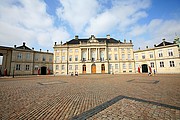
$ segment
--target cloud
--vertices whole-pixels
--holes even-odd
[[[71,0],[60,0],[61,5],[62,6],[57,9],[57,14],[60,20],[61,20],[67,23],[73,29],[75,33],[81,33],[86,35],[93,34],[100,34],[111,33],[113,30],[124,31],[126,27],[127,27],[135,23],[140,19],[148,16],[145,10],[149,7],[151,3],[150,0],[125,0],[127,1],[121,0],[115,0],[111,1],[107,0],[103,1],[99,0],[85,0],[87,1],[81,0],[75,0],[77,1]]]
[[[54,18],[46,12],[46,5],[44,1],[38,0],[33,1],[25,0],[3,0],[0,5],[0,24],[1,28],[0,31],[0,40],[1,44],[6,45],[13,46],[11,45],[18,44],[16,45],[22,44],[22,41],[24,41],[30,46],[36,46],[47,47],[47,49],[52,49],[52,45],[54,41],[58,41],[67,39],[69,36],[68,32],[62,27],[55,27],[54,24]],[[61,38],[59,37],[57,36],[61,36]]]
[[[179,20],[175,20],[171,19],[170,20],[156,19],[152,19],[149,23],[142,25],[136,25],[130,28],[132,29],[127,33],[126,37],[127,36],[131,37],[129,38],[134,38],[134,44],[138,46],[143,47],[148,46],[146,45],[153,47],[154,44],[158,44],[163,41],[162,40],[164,37],[167,41],[171,42],[173,41],[175,37],[175,33],[179,35],[180,27],[180,22]],[[141,44],[141,45],[139,44],[140,42]]]
[[[62,6],[58,8],[56,14],[57,12],[58,17],[62,20],[67,21],[69,24],[74,30],[77,33],[81,32],[82,30],[86,25],[91,18],[96,15],[96,13],[98,10],[98,2],[95,0],[59,0]]]

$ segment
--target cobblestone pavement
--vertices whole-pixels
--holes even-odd
[[[68,119],[72,119],[107,120],[115,119],[116,120],[122,119],[124,120],[145,119],[160,120],[158,119],[167,120],[171,119],[174,120],[180,120],[180,74],[172,75],[164,75],[148,76],[144,74],[120,75],[108,75],[81,75],[77,77],[65,76],[32,76],[30,77],[0,78],[0,119],[2,120],[13,119],[11,120],[22,119],[38,119],[42,120],[47,119],[49,120],[54,119],[63,120]]]

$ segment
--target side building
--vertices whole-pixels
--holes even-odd
[[[49,51],[45,52],[39,51],[35,51],[34,48],[31,49],[25,45],[25,43],[24,42],[22,46],[18,46],[18,48],[15,44],[14,47],[15,48],[9,47],[0,46],[0,56],[4,56],[2,58],[1,73],[1,75],[25,75],[42,74],[40,75],[52,74],[53,72],[53,53],[49,53]]]
[[[163,73],[180,73],[180,55],[179,38],[176,38],[173,43],[165,41],[165,39],[159,44],[158,45],[154,45],[154,48],[148,48],[148,45],[145,50],[139,50],[141,49],[134,51],[135,67],[136,74],[137,73],[146,73],[150,72]]]
[[[53,66],[55,74],[64,75],[75,73],[82,74],[91,74],[98,73],[103,74],[108,73],[112,74],[127,73],[134,73],[134,69],[133,50],[133,45],[131,39],[130,42],[126,42],[126,40],[123,42],[120,41],[110,37],[108,34],[106,38],[97,38],[93,35],[91,35],[90,38],[80,39],[76,35],[75,38],[63,44],[57,44],[55,41],[54,50],[54,66]]]

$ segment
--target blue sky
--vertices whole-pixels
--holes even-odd
[[[153,45],[161,42],[163,37],[168,41],[172,42],[176,35],[180,36],[180,0],[30,0],[0,0],[0,45],[8,46],[21,45],[24,41],[30,48],[34,47],[36,51],[37,50],[41,49],[44,51],[49,50],[53,53],[53,46],[54,42],[60,43],[61,41],[65,42],[69,40],[74,38],[75,35],[79,35],[79,38],[89,38],[92,33],[97,37],[106,37],[107,34],[110,34],[115,39],[123,41],[124,39],[128,40],[132,40],[134,45],[134,49],[142,48],[140,49],[145,49],[145,46],[153,47]]]

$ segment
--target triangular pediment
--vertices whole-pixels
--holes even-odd
[[[98,43],[99,41],[94,37],[96,36],[92,35],[91,36],[88,42],[91,43]]]

